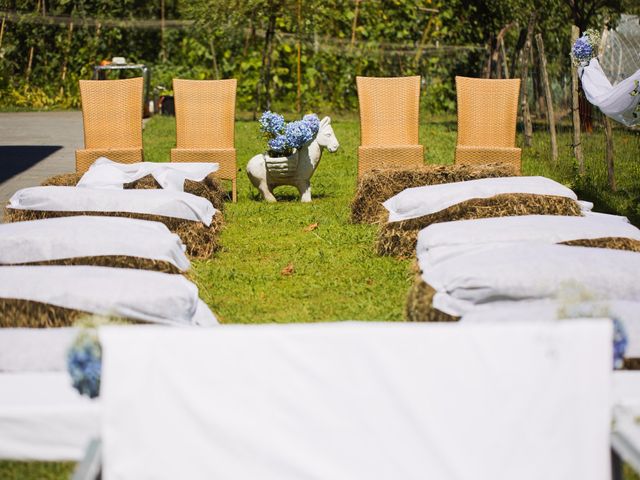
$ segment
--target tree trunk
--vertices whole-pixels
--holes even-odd
[[[509,79],[509,70],[507,56],[503,38],[500,38],[500,50],[502,58],[502,65],[505,79]]]
[[[543,85],[546,103],[546,111],[550,134],[552,157],[554,162],[558,162],[558,151],[555,120],[553,104],[551,90],[548,77],[547,66],[547,62],[544,47],[543,39],[541,34],[537,34],[535,38],[536,40],[540,61],[541,78]]]
[[[67,40],[63,62],[61,74],[61,81],[59,94],[61,98],[64,94],[64,82],[65,82],[68,65],[68,59],[71,48],[72,40],[73,26],[73,22],[70,22],[68,30]]]
[[[613,192],[616,192],[617,190],[616,182],[614,172],[614,145],[613,138],[612,125],[611,121],[608,116],[603,115],[603,121],[605,129],[606,149],[607,177],[609,186]]]
[[[521,109],[523,118],[524,130],[524,146],[529,147],[532,145],[532,140],[533,132],[530,112],[528,102],[527,88],[528,68],[533,32],[535,25],[537,15],[535,11],[530,15],[525,43],[522,54],[521,75]]]
[[[160,12],[161,16],[161,48],[160,57],[162,62],[166,62],[165,36],[165,0],[161,0]]]
[[[210,37],[209,42],[210,52],[212,56],[212,64],[214,76],[215,80],[220,79],[220,74],[217,62],[217,55],[215,45],[215,43],[212,37]]]
[[[351,46],[355,46],[356,40],[356,33],[358,18],[360,0],[355,0],[354,15],[353,21],[352,23],[351,42]]]
[[[573,139],[574,157],[578,163],[579,173],[580,175],[584,175],[585,171],[584,162],[582,153],[579,104],[579,82],[577,68],[572,66],[572,111],[573,133]],[[579,37],[580,31],[576,25],[572,26],[571,39],[572,46]]]
[[[25,81],[26,85],[29,85],[29,81],[31,73],[34,53],[34,46],[30,47],[28,61],[26,70],[25,75]]]
[[[0,28],[0,48],[2,45],[3,38],[5,27],[6,19],[6,15],[4,16],[3,17],[2,22]]]
[[[301,68],[301,37],[302,33],[301,29],[302,13],[302,0],[298,0],[297,19],[297,32],[298,36],[297,41],[297,88],[296,105],[298,114],[300,114],[302,110],[302,105],[301,98],[302,94],[301,89],[301,75],[302,77]]]
[[[270,2],[269,7],[269,14],[268,25],[266,33],[262,56],[262,61],[260,81],[258,82],[256,90],[256,108],[254,112],[254,119],[256,116],[256,111],[262,109],[269,109],[271,104],[270,92],[271,72],[271,58],[273,37],[275,32],[277,13],[275,2]],[[262,88],[264,88],[264,103],[262,99]]]

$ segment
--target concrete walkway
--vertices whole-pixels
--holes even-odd
[[[0,113],[0,204],[3,208],[11,196],[19,189],[38,185],[47,178],[53,175],[75,171],[75,150],[83,146],[82,116],[80,111],[54,112]],[[0,218],[2,215],[2,208],[0,208]]]

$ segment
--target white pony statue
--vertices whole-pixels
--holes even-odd
[[[324,147],[331,153],[336,152],[339,147],[339,143],[331,126],[331,117],[324,117],[320,122],[318,133],[313,140],[287,157],[271,157],[266,153],[256,155],[248,162],[246,170],[251,183],[259,190],[267,202],[276,202],[277,200],[273,194],[273,189],[278,186],[289,185],[296,187],[300,193],[301,202],[311,202],[310,180],[320,161]]]

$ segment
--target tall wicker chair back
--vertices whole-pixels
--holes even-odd
[[[81,173],[86,171],[97,158],[104,156],[116,162],[131,163],[143,161],[142,136],[142,113],[143,81],[142,77],[118,80],[79,80],[81,95],[85,148],[76,150],[76,172]]]
[[[361,144],[358,150],[358,178],[364,173],[375,168],[410,168],[424,164],[424,149],[418,142],[420,85],[420,76],[383,78],[369,77],[356,77],[360,114]]]
[[[192,80],[174,79],[173,84],[175,104],[177,147],[171,150],[171,162],[218,162],[220,167],[216,174],[218,178],[232,181],[232,201],[237,201],[237,176],[236,151],[234,142],[235,108],[237,79],[219,80]]]
[[[482,164],[498,162],[511,164],[519,173],[521,169],[521,148],[515,148],[517,114],[520,85],[520,79],[503,80],[471,78],[456,76],[458,119],[458,134],[455,158],[456,164]]]

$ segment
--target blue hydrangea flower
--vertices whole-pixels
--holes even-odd
[[[78,337],[67,354],[67,368],[72,380],[73,387],[80,393],[94,399],[99,395],[101,374],[101,347],[95,335],[83,331]]]
[[[315,114],[308,114],[303,117],[303,121],[307,124],[311,131],[313,136],[315,137],[319,131],[320,121],[317,115]]]
[[[579,62],[588,62],[592,58],[593,54],[593,49],[589,39],[587,36],[581,36],[575,43],[572,49],[572,54],[573,58]]]
[[[307,122],[301,120],[288,123],[285,128],[285,132],[284,134],[286,138],[287,146],[291,148],[299,149],[313,139],[313,133]]]
[[[282,133],[284,129],[285,125],[285,121],[283,116],[273,112],[269,111],[264,111],[259,120],[261,132],[274,137]]]
[[[268,141],[268,145],[270,150],[275,153],[282,154],[289,153],[287,152],[288,148],[287,141],[285,135],[279,135],[274,138]]]
[[[614,330],[613,347],[613,360],[615,369],[619,369],[623,367],[626,350],[628,342],[628,337],[625,329],[623,325],[619,320],[614,318],[613,321]]]

